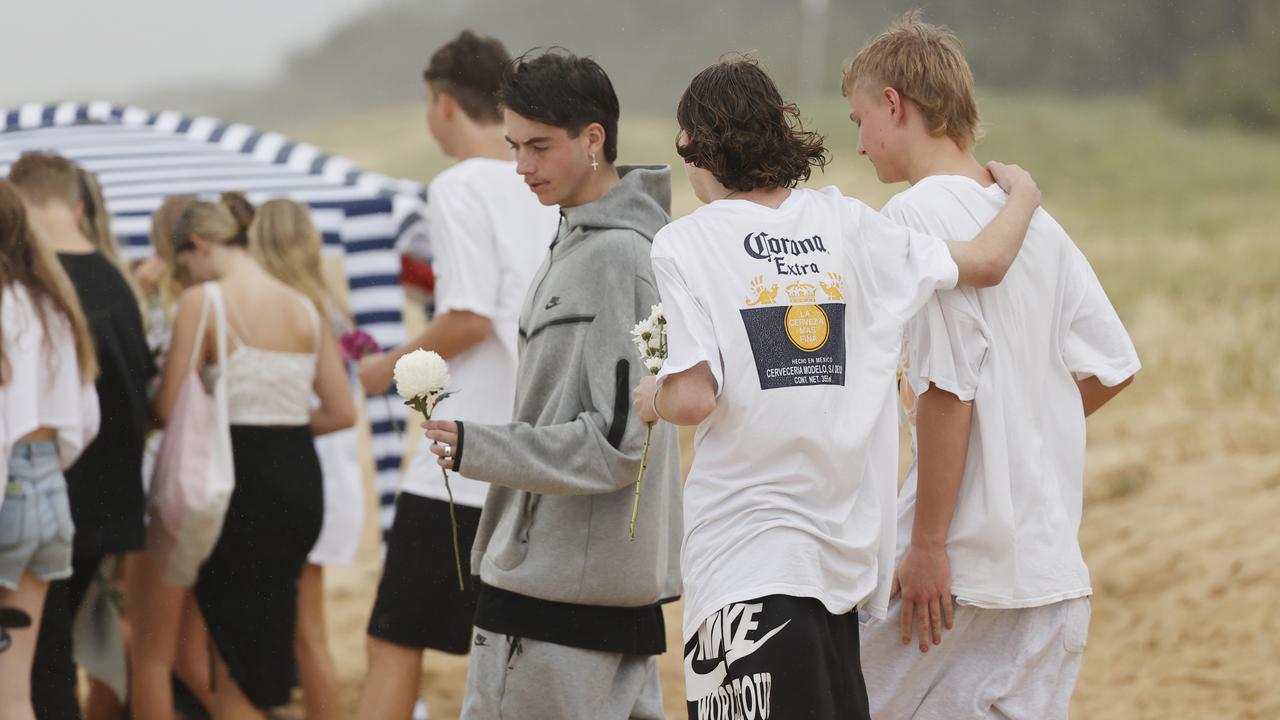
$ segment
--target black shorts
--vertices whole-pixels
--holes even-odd
[[[754,720],[760,718],[787,720],[869,720],[870,714],[860,665],[857,611],[832,616],[817,599],[775,595],[729,605],[708,618],[686,644],[684,663],[689,720]]]
[[[459,592],[452,542],[448,502],[402,492],[397,496],[395,518],[389,535],[383,572],[367,631],[368,635],[399,645],[415,648],[430,648],[454,654],[469,653],[479,579],[470,575],[470,555],[481,513],[479,508],[455,505],[459,542],[466,588]]]

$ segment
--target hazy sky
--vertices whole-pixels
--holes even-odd
[[[320,39],[346,19],[371,6],[390,2],[383,0],[0,0],[0,106],[59,100],[125,100],[147,91],[193,82],[230,82],[268,77],[280,68],[288,52]]]

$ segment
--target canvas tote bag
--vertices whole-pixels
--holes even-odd
[[[149,499],[150,520],[147,544],[166,584],[187,588],[194,585],[200,568],[216,545],[234,486],[234,470],[228,411],[226,364],[227,357],[226,320],[220,285],[207,281],[203,284],[204,302],[189,370],[180,388],[159,448]],[[196,370],[196,362],[201,355],[207,320],[213,313],[217,348],[217,377],[209,393]]]

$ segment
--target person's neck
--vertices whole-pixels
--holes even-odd
[[[95,247],[83,234],[73,212],[68,208],[58,203],[48,203],[37,206],[29,206],[29,217],[32,225],[36,227],[54,252],[68,254],[89,254],[95,251]]]
[[[777,209],[790,195],[793,189],[785,187],[775,187],[771,188],[759,188],[748,191],[731,191],[725,190],[725,194],[718,199],[735,199],[744,200],[775,209]]]
[[[513,160],[513,153],[505,138],[502,125],[473,125],[460,126],[452,155],[457,162],[475,158],[482,158],[508,161]]]
[[[585,205],[598,201],[619,182],[620,178],[615,165],[611,164],[601,164],[599,168],[589,172],[582,185],[572,197],[567,199],[560,205],[565,208],[574,207]]]
[[[244,248],[233,246],[216,246],[212,249],[214,254],[211,260],[219,281],[233,280],[240,277],[258,272],[261,268],[252,258]]]
[[[907,178],[909,183],[914,185],[926,177],[941,175],[956,175],[971,178],[985,187],[995,183],[994,179],[984,166],[978,162],[970,150],[962,149],[950,138],[929,138],[925,142],[914,143],[907,169]]]

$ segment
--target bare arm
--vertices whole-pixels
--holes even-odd
[[[320,324],[322,334],[313,389],[319,400],[319,406],[311,411],[310,426],[314,435],[321,435],[351,427],[355,422],[355,410],[345,371],[336,340],[325,323]]]
[[[1117,395],[1133,381],[1133,375],[1112,387],[1105,386],[1095,375],[1077,382],[1080,391],[1085,418],[1089,416]]]
[[[686,426],[696,426],[708,417],[714,409],[717,403],[715,380],[708,364],[704,361],[684,371],[669,376],[664,380],[660,393],[655,376],[645,376],[633,393],[633,406],[642,422],[649,424],[656,422],[660,417],[675,425]]]
[[[388,391],[393,381],[394,365],[399,358],[419,348],[435,351],[447,361],[463,353],[482,342],[491,330],[492,322],[488,317],[464,310],[452,310],[434,319],[422,333],[394,350],[369,356],[361,360],[358,371],[361,383],[368,394],[381,394]]]
[[[1032,216],[1040,204],[1040,192],[1031,176],[1016,165],[1006,165],[993,162],[986,165],[998,183],[1010,195],[1002,211],[970,242],[949,241],[948,247],[959,270],[958,284],[963,286],[988,287],[999,284],[1014,261],[1024,241]]]
[[[899,565],[895,579],[895,592],[900,591],[903,597],[901,623],[903,645],[911,641],[913,624],[917,630],[921,652],[927,652],[929,639],[936,645],[940,644],[943,627],[952,628],[953,612],[950,587],[949,563],[945,545],[963,477],[972,418],[972,405],[962,401],[955,395],[930,384],[928,390],[919,396],[917,408],[918,465],[917,490],[911,544]]]

